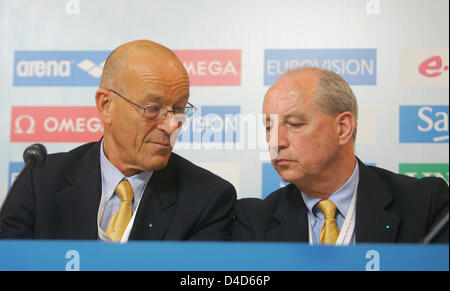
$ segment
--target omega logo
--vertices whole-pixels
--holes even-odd
[[[24,134],[22,133],[31,134],[35,133],[35,121],[33,117],[29,115],[20,115],[15,121],[15,128],[14,133],[19,134]],[[29,123],[28,128],[24,131],[22,127],[21,126],[21,122],[23,119],[27,119]]]

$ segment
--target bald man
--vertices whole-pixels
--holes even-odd
[[[96,92],[95,99],[99,115],[104,125],[104,137],[99,141],[83,145],[69,152],[49,155],[44,167],[29,171],[5,200],[0,216],[0,238],[31,239],[66,239],[101,240],[111,242],[125,242],[132,240],[228,240],[236,192],[232,185],[219,177],[195,165],[172,152],[182,121],[191,116],[195,108],[189,101],[189,77],[181,62],[170,49],[154,42],[141,40],[124,44],[113,51],[106,61],[99,88]]]
[[[282,76],[266,93],[263,105],[263,111],[266,117],[267,138],[273,166],[284,181],[290,184],[270,194],[263,200],[251,198],[239,200],[236,204],[235,217],[232,233],[232,240],[267,241],[289,241],[308,242],[312,244],[345,245],[363,242],[416,243],[423,239],[448,214],[449,198],[449,188],[445,181],[439,178],[429,178],[417,179],[393,173],[383,169],[364,165],[354,154],[356,135],[358,108],[356,99],[350,87],[339,75],[325,70],[310,68],[291,71]],[[448,242],[448,224],[432,241],[437,242]]]

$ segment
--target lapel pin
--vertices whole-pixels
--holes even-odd
[[[149,227],[152,228],[154,226],[151,224],[149,224]]]
[[[386,229],[390,229],[390,225],[386,225],[385,227]]]

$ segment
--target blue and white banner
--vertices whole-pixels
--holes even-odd
[[[334,71],[349,83],[357,99],[359,107],[355,153],[362,160],[397,173],[401,164],[447,164],[449,159],[448,107],[449,103],[449,0],[323,0],[319,1],[301,0],[290,1],[260,0],[216,0],[212,1],[182,0],[161,1],[156,0],[109,1],[66,0],[0,1],[0,36],[2,40],[0,59],[0,91],[2,95],[0,130],[0,204],[21,167],[23,151],[27,145],[40,142],[46,146],[49,154],[69,151],[86,142],[97,141],[103,134],[103,128],[97,113],[95,96],[106,59],[112,50],[129,41],[145,39],[159,43],[174,51],[188,71],[190,82],[189,101],[199,109],[169,141],[174,144],[174,152],[231,182],[237,189],[238,197],[265,197],[285,184],[270,163],[263,112],[264,97],[269,87],[285,72],[300,67],[315,67]],[[142,96],[125,96],[138,100]]]
[[[405,105],[400,107],[400,143],[449,143],[449,122],[448,118],[449,114],[449,105],[442,106],[422,105],[418,106],[414,105]]]
[[[14,55],[14,86],[98,86],[103,69],[104,64],[110,51],[16,51]]]
[[[178,138],[178,143],[200,143],[204,144],[217,143],[237,143],[240,139],[240,106],[201,106],[195,113],[192,118],[187,120],[182,129]]]
[[[17,177],[24,166],[24,162],[10,162],[9,165],[9,175],[8,188],[12,187],[11,186],[14,182]]]
[[[264,85],[268,86],[273,84],[281,75],[290,70],[297,68],[312,67],[324,69],[333,71],[341,76],[351,85],[376,85],[377,75],[377,49],[266,49],[264,56]]]

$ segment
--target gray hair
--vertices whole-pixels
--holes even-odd
[[[317,69],[319,80],[319,84],[317,89],[315,102],[318,109],[330,115],[334,116],[347,111],[352,113],[357,125],[358,115],[358,107],[357,100],[352,90],[345,80],[342,77],[335,73],[327,70]],[[353,133],[352,138],[354,142],[356,139],[357,126],[356,126]]]

